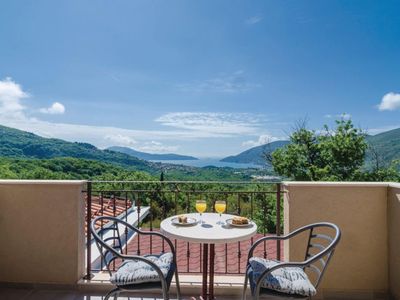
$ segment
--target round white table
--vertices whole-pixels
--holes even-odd
[[[203,213],[202,218],[203,223],[190,226],[181,226],[173,224],[171,220],[177,216],[173,216],[166,219],[161,222],[160,227],[161,232],[170,238],[183,240],[188,242],[199,243],[203,244],[203,269],[202,292],[202,297],[205,299],[214,299],[214,270],[215,244],[222,244],[242,241],[251,238],[257,231],[257,227],[254,222],[250,222],[249,226],[243,227],[236,227],[226,224],[226,220],[235,216],[223,213],[221,218],[224,224],[216,224],[221,219],[218,213]],[[199,219],[199,213],[192,213],[190,214],[184,214],[188,217]],[[207,292],[208,262],[209,260],[209,279],[208,294]]]

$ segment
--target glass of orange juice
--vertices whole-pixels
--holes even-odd
[[[216,201],[215,202],[215,210],[220,216],[220,220],[216,223],[219,224],[225,224],[222,221],[222,213],[224,213],[226,209],[226,201],[218,200]]]
[[[196,200],[196,202],[195,206],[197,211],[200,215],[200,224],[202,224],[203,223],[202,218],[202,214],[206,211],[207,207],[207,204],[205,200]]]

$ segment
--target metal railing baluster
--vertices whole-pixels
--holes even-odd
[[[136,206],[137,212],[138,228],[140,228],[140,223],[141,205],[141,198],[139,194],[138,192],[136,200],[137,202]],[[137,255],[140,255],[141,251],[140,247],[141,243],[141,237],[138,233],[137,238],[137,249],[136,251]]]
[[[92,184],[89,180],[87,183],[87,206],[86,213],[87,211],[86,220],[86,243],[87,247],[86,252],[87,256],[86,258],[87,262],[87,266],[85,279],[91,279],[92,275],[91,270],[92,272],[91,263],[91,229],[90,225],[92,217],[92,213],[91,209],[92,205]]]
[[[128,222],[128,194],[129,193],[125,192],[125,221]],[[125,225],[125,231],[124,229],[125,235],[125,239],[126,243],[125,252],[126,256],[128,253],[128,229]]]
[[[101,216],[104,216],[104,203],[103,192],[101,192],[100,195],[100,201],[101,209],[100,207]],[[101,223],[101,237],[103,240],[103,236],[104,232],[103,233],[104,225],[104,221],[102,218]],[[102,268],[107,266],[103,266],[103,259],[101,259],[101,265],[100,270],[102,270],[104,269]],[[100,250],[103,254],[103,246],[101,245]]]
[[[276,199],[276,235],[278,236],[282,235],[280,233],[280,225],[281,201],[281,185],[282,184],[278,183],[276,185],[277,190]],[[277,254],[277,260],[281,260],[281,243],[278,239],[276,242]]]

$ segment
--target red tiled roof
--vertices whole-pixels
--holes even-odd
[[[130,200],[115,198],[103,198],[92,196],[91,203],[91,220],[98,216],[118,216],[123,213],[127,210],[132,207],[132,203]],[[87,199],[85,199],[85,215],[87,215]],[[100,224],[96,224],[96,229],[100,228]],[[85,224],[85,231],[86,233],[87,227]]]

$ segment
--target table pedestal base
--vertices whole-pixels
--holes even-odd
[[[202,296],[204,300],[209,299],[209,300],[213,300],[215,299],[214,294],[214,272],[215,250],[215,244],[203,244],[203,263],[202,292]],[[209,280],[207,280],[208,274],[208,269],[209,271]],[[208,261],[209,263],[209,268],[208,265]]]
[[[203,269],[202,288],[202,297],[206,300],[208,295],[207,292],[207,284],[208,258],[208,244],[203,244]]]

